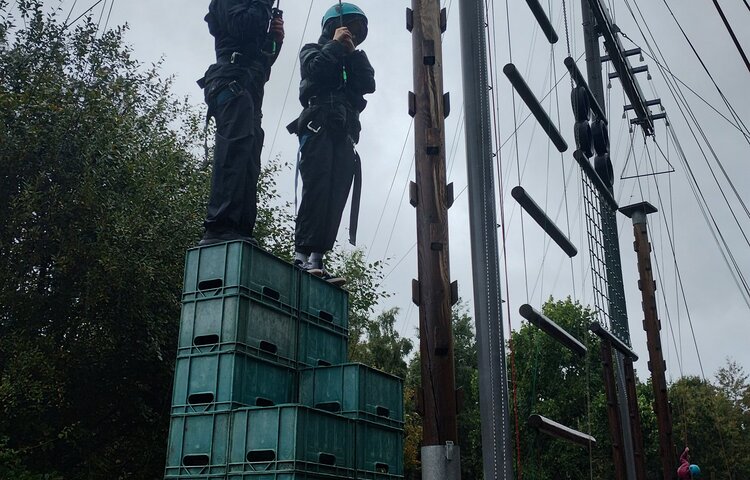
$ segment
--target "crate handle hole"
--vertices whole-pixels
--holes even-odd
[[[197,467],[208,466],[210,462],[209,456],[204,454],[202,455],[188,455],[183,458],[183,465],[187,467]]]
[[[220,339],[219,335],[215,334],[208,335],[196,336],[194,339],[194,346],[198,347],[217,344],[219,343]]]
[[[376,472],[381,473],[389,473],[389,466],[388,464],[376,462],[375,464],[375,468]]]
[[[257,397],[255,402],[256,406],[261,407],[271,407],[275,405],[275,402],[269,399],[261,397]]]
[[[201,404],[208,404],[213,403],[215,398],[214,393],[210,392],[206,392],[202,393],[198,393],[194,394],[188,396],[188,402],[190,405]]]
[[[336,463],[336,456],[328,453],[320,453],[319,456],[319,461],[318,463],[325,465],[335,465]]]
[[[329,366],[333,365],[329,362],[324,360],[318,360],[317,363],[318,366],[327,367],[325,366]]]
[[[387,408],[382,406],[377,406],[376,409],[376,415],[382,417],[390,417],[390,409]]]
[[[198,283],[198,289],[202,291],[205,290],[211,290],[218,289],[223,287],[223,279],[212,279],[210,280],[205,280]]]
[[[319,313],[319,317],[323,320],[327,322],[332,323],[334,322],[334,316],[330,313],[326,311],[321,310]]]
[[[260,344],[260,349],[264,351],[269,353],[276,354],[278,350],[278,349],[277,345],[267,341],[261,341]]]
[[[269,287],[264,286],[262,289],[262,294],[277,301],[280,299],[280,293],[276,290],[273,289]]]
[[[340,402],[322,402],[315,405],[315,408],[322,410],[324,410],[330,412],[340,412],[341,410],[341,406]]]
[[[276,460],[276,452],[273,450],[252,450],[247,453],[247,460],[249,463],[264,462],[271,462]]]

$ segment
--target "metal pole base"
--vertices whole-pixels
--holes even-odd
[[[449,442],[444,446],[426,446],[421,448],[422,480],[461,480],[460,457],[460,447]]]

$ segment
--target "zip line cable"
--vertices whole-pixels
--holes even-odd
[[[748,0],[743,0],[744,4],[748,9],[750,12],[750,3],[748,3]]]
[[[692,120],[721,170],[747,216],[750,218],[750,212],[733,183],[720,160],[688,102],[678,85],[673,85],[669,78],[661,72],[672,95],[675,99],[682,115],[685,120],[690,131],[710,170],[715,181],[726,201],[734,217],[733,209],[726,198],[710,164],[707,156],[694,131],[688,118],[688,113]],[[647,45],[653,51],[653,49],[640,26],[631,8],[629,8],[631,14],[636,22]],[[665,67],[669,67],[660,48],[656,44],[656,48],[662,57]],[[644,24],[652,39],[655,39],[647,23],[641,14]],[[634,0],[637,8],[637,1]],[[628,0],[625,2],[629,6]]]
[[[713,0],[713,3],[734,43],[744,62],[749,73],[750,71],[750,61],[745,53],[743,48],[740,43],[734,31],[724,13],[723,10],[717,0]]]
[[[657,59],[644,49],[642,49],[644,55],[652,61],[659,67],[670,75],[672,79],[687,89],[707,106],[722,118],[730,125],[739,131],[743,136],[746,142],[750,145],[750,131],[741,119],[733,120],[727,117],[697,92],[673,73],[673,72],[660,63]],[[623,37],[629,40],[636,47],[641,48],[639,45],[624,33],[622,33]],[[734,122],[739,120],[739,124]]]
[[[414,120],[412,119],[403,144],[398,163],[395,170],[384,204],[383,208],[374,232],[372,240],[368,249],[367,257],[374,246],[376,238],[384,216],[387,209],[387,205],[395,183],[408,143],[414,124]]]
[[[652,51],[651,55],[646,54],[655,61],[668,85],[671,83],[664,73],[664,70],[668,71],[674,78],[676,78],[669,68],[666,59],[659,46],[636,0],[634,0],[635,5],[644,24],[651,38],[655,43],[656,50],[661,57],[663,64],[654,58],[654,49],[642,29],[638,20],[637,20],[628,0],[625,0],[626,5],[647,46]],[[744,127],[744,132],[740,129],[746,141],[750,146],[750,131],[720,88],[695,48],[690,41],[678,20],[672,15],[679,28],[683,31],[683,35],[686,39],[691,47],[694,53],[703,67],[735,121]],[[707,104],[709,103],[699,95],[692,89],[689,89]],[[624,37],[629,39],[633,44],[638,45],[624,33]],[[687,104],[688,109],[693,117],[692,108]],[[685,97],[681,90],[677,88],[683,98]],[[715,107],[711,106],[713,110],[718,112]],[[687,103],[687,99],[683,100]],[[720,115],[726,119],[724,115]]]
[[[720,231],[714,217],[709,208],[704,195],[698,184],[692,169],[686,159],[686,156],[672,127],[670,125],[669,130],[678,151],[679,156],[689,175],[689,184],[697,201],[702,214],[716,243],[719,248],[720,252],[732,275],[748,308],[750,309],[750,292],[746,285],[744,289],[740,285],[722,247],[729,249],[726,241]],[[717,239],[717,232],[719,236]]]
[[[707,381],[704,370],[692,321],[687,304],[687,300],[679,269],[676,269],[678,276],[680,287],[682,289],[683,297],[688,314],[689,324],[701,373],[704,381]],[[715,412],[713,412],[714,422],[720,442],[720,446],[725,462],[727,457],[725,443],[722,434],[718,427],[718,418]],[[661,194],[655,178],[655,181],[660,208],[664,209]],[[675,263],[676,261],[676,255],[674,252],[674,245],[672,241],[672,237],[670,234],[670,245],[675,256]],[[654,257],[657,258],[657,254],[654,250]],[[687,438],[687,433],[685,433],[685,437]],[[688,430],[686,426],[684,430]]]
[[[268,150],[269,152],[266,162],[270,162],[277,138],[281,127],[282,121],[291,90],[291,87],[295,77],[295,71],[300,57],[296,56],[290,77],[279,117],[272,141]],[[304,43],[304,40],[311,16],[312,9],[314,2],[311,0],[299,44],[298,51],[300,51]]]
[[[61,32],[65,30],[69,27],[76,23],[76,22],[82,18],[91,11],[97,6],[103,2],[105,0],[97,0],[92,6],[87,9],[72,21],[69,23],[66,21],[62,28]],[[72,8],[71,11],[72,13]]]
[[[691,49],[699,61],[704,70],[709,77],[725,103],[735,118],[741,122],[742,122],[739,116],[719,87],[710,71],[690,39],[679,21],[676,17],[674,13],[665,0],[663,1]],[[640,10],[636,1],[636,6],[641,14]]]

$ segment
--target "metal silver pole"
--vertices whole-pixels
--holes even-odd
[[[505,355],[498,253],[497,223],[490,112],[487,48],[484,5],[481,0],[461,0],[459,4],[460,12],[464,102],[465,106],[466,146],[475,314],[479,371],[479,386],[484,476],[486,480],[513,479],[513,462],[506,361]]]

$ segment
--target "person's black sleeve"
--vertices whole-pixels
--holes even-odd
[[[242,0],[224,0],[219,3],[218,15],[220,24],[228,35],[242,42],[251,41],[257,38],[261,32],[266,33],[271,16],[271,11],[273,4],[273,0],[251,0],[249,3]]]
[[[361,95],[369,94],[375,92],[376,86],[374,69],[370,63],[364,51],[356,50],[347,58],[348,69],[347,67],[348,78],[347,89],[356,94]]]
[[[328,85],[337,83],[342,77],[343,60],[346,55],[346,49],[340,42],[331,40],[320,48],[315,44],[306,45],[300,52],[300,56],[301,74],[302,78],[320,84]]]

